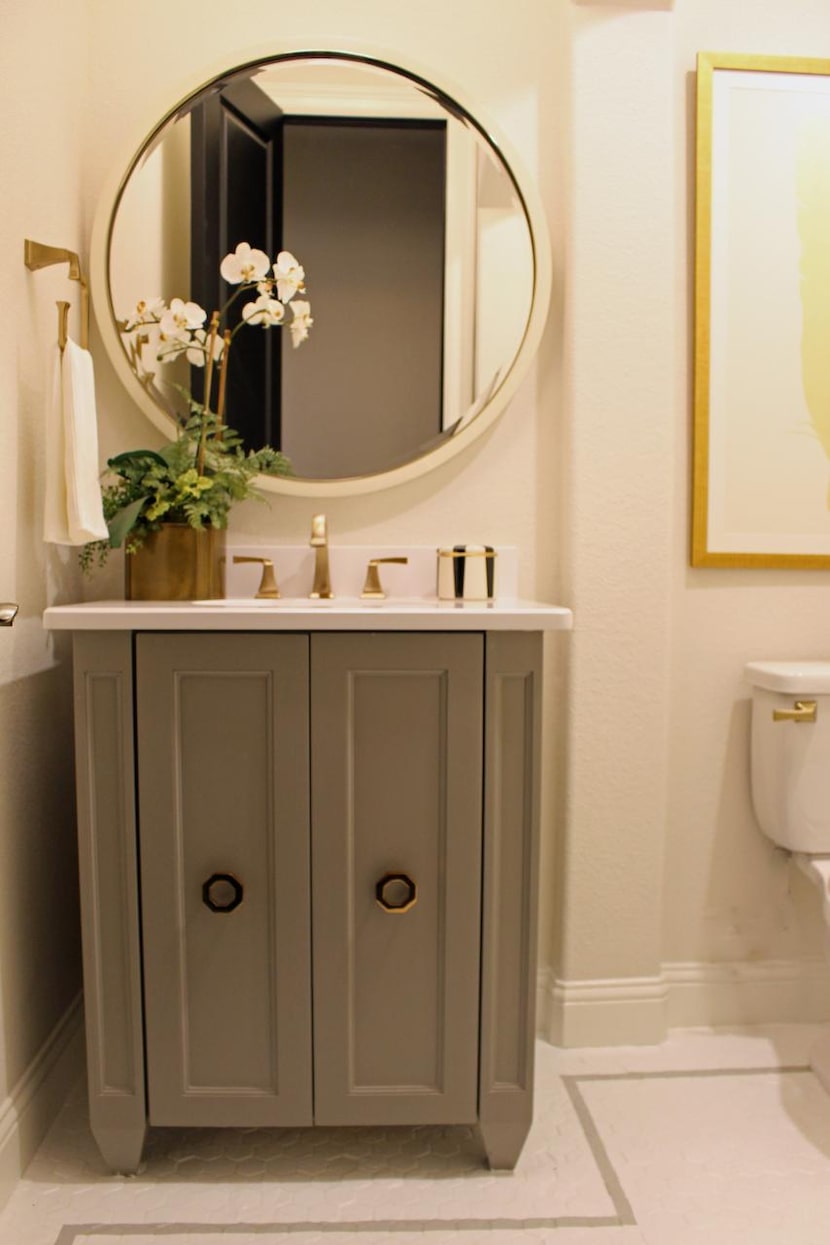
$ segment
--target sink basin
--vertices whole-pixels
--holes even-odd
[[[201,599],[192,601],[192,605],[203,607],[228,608],[275,608],[282,604],[282,600],[270,598],[232,597],[233,598]]]
[[[251,597],[233,597],[214,599],[195,600],[190,603],[196,606],[235,609],[253,608],[258,609],[282,609],[371,608],[385,603],[383,599],[364,599],[357,597],[337,596],[330,599],[315,599],[304,597],[259,598]]]

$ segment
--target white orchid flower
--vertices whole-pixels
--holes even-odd
[[[285,309],[282,303],[266,294],[262,294],[254,301],[248,302],[242,309],[242,316],[246,324],[252,325],[257,324],[264,328],[268,328],[279,324],[284,319]]]
[[[189,340],[190,333],[202,327],[207,315],[204,309],[194,302],[187,302],[175,297],[171,302],[170,306],[161,317],[160,328],[163,339],[177,339],[183,341]]]
[[[167,309],[164,301],[160,296],[147,299],[139,299],[132,312],[125,321],[124,331],[129,332],[141,326],[158,323]]]
[[[269,266],[269,258],[263,251],[254,249],[246,242],[240,242],[234,252],[225,256],[220,266],[220,273],[223,279],[230,284],[252,283],[260,280],[267,275]]]
[[[273,271],[277,284],[278,297],[284,302],[290,301],[296,293],[304,289],[304,269],[289,251],[280,251],[273,266]]]
[[[189,347],[189,338],[173,337],[168,337],[163,334],[159,334],[155,356],[157,361],[164,364],[174,361]]]
[[[189,343],[185,348],[186,357],[189,363],[197,367],[205,366],[208,354],[208,332],[203,329],[197,329],[193,333]],[[224,344],[221,335],[215,334],[213,344],[213,356],[215,362],[221,358]]]
[[[241,287],[208,324],[208,313],[196,302],[174,297],[168,305],[162,297],[139,298],[126,318],[118,323],[131,365],[142,383],[147,384],[155,377],[154,363],[163,364],[182,359],[194,367],[205,368],[210,353],[223,374],[230,354],[225,346],[225,337],[229,344],[237,329],[228,326],[226,312],[241,291],[256,291],[256,296],[242,307],[242,323],[268,328],[283,325],[290,328],[292,343],[295,348],[307,339],[312,322],[310,302],[294,296],[305,291],[305,270],[291,252],[280,250],[273,264],[265,253],[242,241],[222,262],[219,272],[227,283]],[[293,310],[290,322],[286,314],[286,304]]]
[[[313,320],[310,314],[310,302],[297,299],[291,303],[293,318],[290,327],[293,348],[297,348],[308,337],[309,329],[313,324]]]

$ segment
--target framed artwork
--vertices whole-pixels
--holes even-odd
[[[691,562],[697,566],[830,568],[830,60],[700,53],[697,68],[697,110],[694,451]]]

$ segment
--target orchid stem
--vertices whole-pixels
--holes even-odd
[[[211,318],[206,346],[207,353],[205,367],[204,404],[208,411],[210,407],[210,394],[213,374],[215,341],[219,327],[220,317],[220,311],[214,311]]]
[[[210,323],[210,327],[206,346],[207,352],[205,367],[204,394],[204,411],[197,453],[196,466],[197,472],[200,477],[204,474],[204,467],[207,437],[207,417],[210,411],[210,395],[213,372],[215,341],[219,326],[220,315],[219,311],[214,311]]]
[[[232,330],[226,329],[223,336],[224,345],[220,371],[217,405],[217,435],[221,436],[221,429],[223,424],[226,395],[228,359],[232,337]]]

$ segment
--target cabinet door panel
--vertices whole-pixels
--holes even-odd
[[[476,1119],[481,842],[482,642],[478,635],[325,635],[312,636],[312,762],[315,1082],[315,1118],[318,1123],[466,1122]],[[377,903],[376,884],[387,874],[406,874],[417,886],[416,901],[406,912],[388,912]]]
[[[216,635],[140,635],[137,641],[139,796],[150,1119],[153,1124],[298,1124],[311,1122],[308,795],[308,642],[306,636]]]

